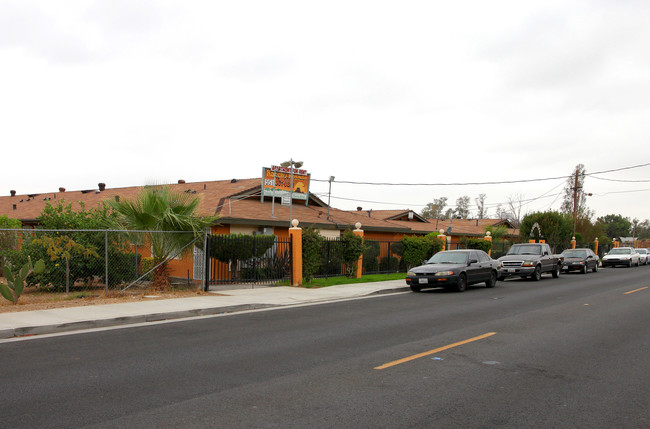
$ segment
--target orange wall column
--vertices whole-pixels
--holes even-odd
[[[445,234],[444,233],[444,229],[440,229],[439,231],[439,235],[436,237],[442,241],[442,251],[444,251],[446,250],[447,238]]]
[[[292,272],[292,286],[301,286],[303,281],[302,266],[302,229],[298,227],[299,221],[295,218],[292,222],[292,227],[288,229],[292,242],[292,263],[293,267]]]
[[[484,240],[489,241],[491,246],[492,246],[492,241],[491,232],[489,231],[487,231],[485,236],[484,239]],[[488,252],[487,252],[490,257],[491,255],[491,247]]]
[[[363,262],[363,253],[359,258],[356,263],[357,264],[355,277],[357,278],[361,278],[362,276]],[[354,231],[353,229],[353,234],[362,238],[363,240],[364,235],[364,231],[360,229],[361,227],[361,223],[357,222],[355,225],[356,229]]]
[[[596,237],[595,240],[594,246],[595,248],[594,252],[597,256],[598,255],[598,251],[599,243],[598,237]]]
[[[576,242],[576,238],[577,237],[573,236],[571,242],[571,248],[574,249],[576,248],[577,240]]]

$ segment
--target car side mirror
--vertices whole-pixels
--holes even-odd
[[[422,265],[426,265],[428,261],[429,260],[423,260],[422,263]]]
[[[475,263],[478,263],[478,260],[476,259],[470,259],[468,265],[468,266]]]

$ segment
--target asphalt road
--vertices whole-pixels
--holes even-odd
[[[181,322],[0,343],[0,427],[76,427],[371,428],[548,428],[650,428],[650,266],[635,268],[608,268],[597,273],[562,275],[559,280],[546,276],[539,282],[518,279],[499,282],[495,289],[475,287],[462,294],[437,290],[380,296],[372,298],[278,310],[253,312]]]

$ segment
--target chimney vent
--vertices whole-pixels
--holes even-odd
[[[59,187],[59,192],[65,192],[66,190],[67,189],[63,187]]]
[[[362,207],[360,206],[358,206],[357,209],[357,211],[362,211]]]
[[[10,194],[12,197],[16,195],[16,191],[14,190],[10,190]]]
[[[104,191],[106,188],[106,184],[104,183],[98,183],[99,192],[100,191]]]
[[[178,182],[178,184],[185,184],[186,182],[185,180],[181,179],[179,179]]]

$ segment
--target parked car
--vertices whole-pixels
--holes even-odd
[[[639,263],[643,265],[645,265],[650,264],[650,254],[647,249],[643,248],[637,248],[636,250],[639,255]]]
[[[598,257],[590,248],[579,248],[575,249],[568,249],[562,252],[564,259],[562,265],[562,269],[565,273],[573,270],[577,270],[584,274],[585,274],[590,270],[597,273],[600,261]]]
[[[617,247],[619,248],[614,248],[609,252],[604,255],[602,259],[602,266],[604,267],[620,265],[624,265],[628,267],[634,266],[639,266],[639,255],[634,248],[630,247]]]
[[[455,250],[438,252],[422,265],[407,271],[406,282],[414,292],[419,292],[422,288],[441,287],[452,289],[461,292],[465,291],[468,285],[484,282],[487,288],[494,288],[497,282],[497,262],[482,250],[467,249],[469,250]]]
[[[543,273],[551,273],[554,278],[559,277],[562,267],[563,255],[553,255],[549,245],[545,243],[525,243],[523,244],[514,244],[505,255],[498,259],[498,280],[502,280],[511,276],[530,277],[534,280],[540,280]]]

